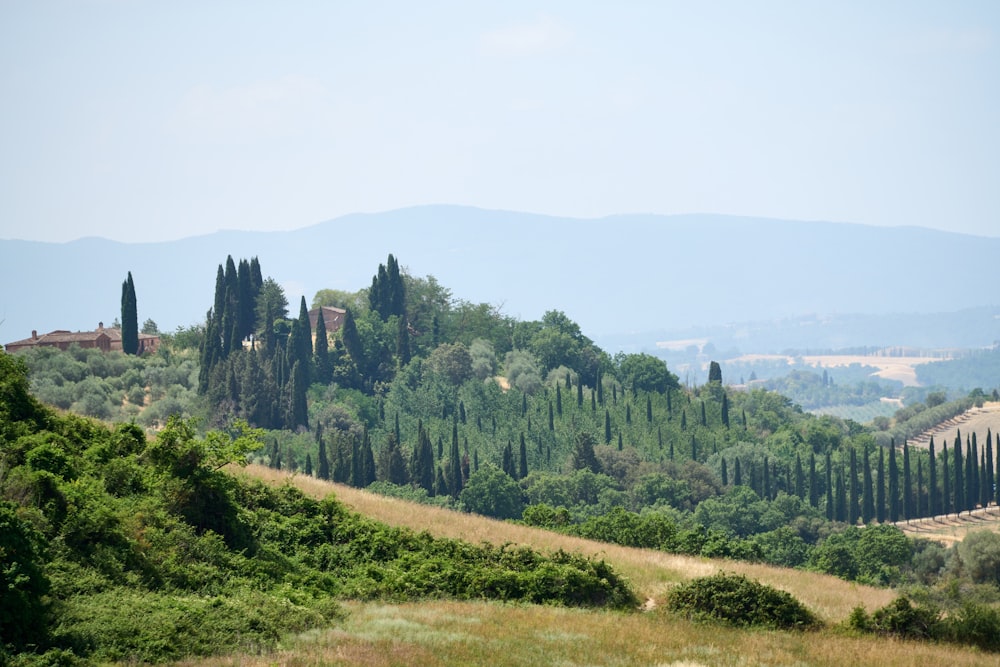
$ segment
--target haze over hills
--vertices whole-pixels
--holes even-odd
[[[425,206],[372,214],[353,214],[290,232],[224,232],[163,243],[127,244],[92,237],[61,244],[0,239],[0,279],[6,287],[0,301],[0,342],[9,342],[54,329],[86,330],[113,321],[120,311],[120,286],[129,270],[134,275],[140,323],[150,317],[165,331],[202,322],[212,302],[216,268],[230,253],[234,258],[258,256],[265,275],[277,279],[285,288],[293,310],[301,294],[310,302],[317,289],[355,290],[367,286],[378,265],[392,252],[411,275],[432,275],[457,298],[494,304],[511,316],[536,320],[548,309],[564,310],[594,340],[624,340],[649,331],[649,346],[666,332],[804,316],[918,314],[946,313],[997,304],[994,269],[1000,250],[1000,238],[970,236],[913,227],[889,228],[840,223],[807,222],[708,215],[624,215],[584,220],[454,206]],[[988,345],[1000,337],[1000,323],[993,308],[982,310],[984,326],[970,338],[972,345]],[[926,344],[948,345],[946,333]]]

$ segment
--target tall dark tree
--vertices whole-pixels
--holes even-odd
[[[404,366],[410,362],[412,357],[410,339],[409,328],[405,315],[398,316],[397,333],[397,346],[396,353],[400,366]]]
[[[984,446],[985,450],[985,468],[986,472],[985,481],[986,492],[984,494],[985,501],[984,508],[994,501],[995,487],[995,472],[991,431],[988,427],[986,442]]]
[[[605,413],[604,426],[604,440],[605,444],[610,444],[612,436],[612,431],[610,415],[607,409]]]
[[[886,493],[886,485],[884,457],[884,451],[882,447],[879,447],[879,459],[877,468],[876,489],[875,493],[876,497],[876,520],[880,523],[885,523],[887,516]]]
[[[647,423],[652,423],[653,419],[651,399],[647,393],[646,400],[646,419]]]
[[[360,373],[364,374],[367,366],[364,347],[360,336],[352,310],[347,307],[344,317],[344,321],[341,329],[341,333],[344,347]]]
[[[596,457],[594,449],[594,438],[589,432],[582,432],[577,434],[571,460],[571,467],[575,470],[588,469],[595,473],[601,473],[601,466]]]
[[[526,443],[524,433],[520,433],[518,467],[518,474],[517,479],[524,479],[528,474],[528,467]]]
[[[418,423],[418,438],[417,445],[414,449],[411,465],[411,478],[416,485],[425,490],[429,494],[433,496],[435,475],[433,447],[429,435],[423,427],[422,423]]]
[[[556,412],[561,419],[563,413],[562,398],[560,386],[557,382],[556,389]]]
[[[914,518],[915,514],[913,504],[913,491],[908,442],[904,438],[903,453],[903,487],[902,491],[903,507],[903,518],[907,520]]]
[[[842,464],[838,466],[836,473],[836,485],[835,508],[834,516],[836,521],[845,522],[848,520],[848,514],[846,492],[843,468]]]
[[[447,480],[450,493],[453,498],[457,499],[464,485],[463,476],[461,466],[461,456],[459,447],[458,428],[458,423],[456,419],[452,425],[452,438],[449,453],[449,457],[447,475]]]
[[[874,510],[875,504],[873,494],[873,483],[869,452],[867,447],[865,447],[863,457],[863,493],[861,515],[862,521],[865,525],[872,523],[874,516]]]
[[[385,480],[393,484],[400,486],[407,484],[409,480],[409,477],[399,444],[399,442],[394,432],[390,432],[387,438],[385,453],[385,463],[384,467],[385,473]]]
[[[848,513],[847,520],[852,525],[856,525],[859,515],[859,504],[860,498],[856,451],[855,447],[851,447],[849,459],[849,482]]]
[[[708,381],[710,383],[715,382],[721,384],[722,382],[722,377],[721,368],[719,364],[715,361],[711,361],[709,366]]]
[[[320,479],[329,480],[331,476],[329,461],[327,454],[326,444],[323,438],[323,430],[321,425],[317,423],[316,432],[316,441],[318,448],[318,466],[317,475]]]
[[[899,478],[894,441],[891,440],[889,455],[889,474],[888,491],[889,521],[895,524],[899,519]]]
[[[700,401],[701,419],[701,423],[702,427],[707,426],[707,419],[706,415],[705,400]]]
[[[947,441],[942,445],[942,483],[943,487],[941,496],[942,502],[941,510],[943,514],[948,514],[954,511],[954,505],[950,489],[951,477],[949,473],[948,450]]]
[[[736,457],[734,461],[734,478],[733,480],[734,486],[741,486],[743,483],[742,477],[741,462],[739,457]]]
[[[818,508],[819,498],[819,484],[816,469],[815,453],[810,452],[809,465],[809,502],[811,507]]]
[[[138,354],[139,344],[139,331],[135,290],[132,275],[129,270],[126,280],[122,283],[121,308],[121,327],[122,349],[125,354],[134,355]]]
[[[921,518],[926,516],[926,508],[924,498],[924,478],[922,460],[918,455],[917,460],[917,479],[916,496],[915,509],[917,518]]]
[[[800,454],[796,453],[795,466],[795,479],[794,490],[797,497],[804,500],[805,490],[805,485],[804,470],[803,468]]]
[[[516,478],[517,471],[513,453],[512,444],[509,439],[502,453],[502,461],[501,468],[506,474],[512,478]]]
[[[936,457],[934,439],[931,435],[929,446],[928,484],[929,498],[929,516],[935,516],[941,513],[941,508],[940,495],[937,482]]]
[[[834,505],[832,475],[832,462],[830,452],[827,450],[825,457],[825,466],[826,496],[825,513],[828,520],[834,520],[835,513],[834,510]]]
[[[729,482],[728,477],[727,463],[724,455],[721,459],[721,470],[720,472],[722,485],[727,487]]]
[[[960,431],[955,439],[953,448],[954,496],[954,506],[955,512],[959,514],[968,508],[966,504],[966,500],[964,478],[964,469]]]
[[[721,416],[721,420],[726,429],[730,428],[729,410],[729,406],[728,395],[724,392],[722,398]]]
[[[333,370],[330,358],[328,343],[327,331],[323,312],[323,308],[319,308],[315,335],[314,352],[314,365],[316,373],[315,381],[328,386],[332,380],[332,374]]]

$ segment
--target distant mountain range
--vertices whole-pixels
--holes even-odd
[[[56,329],[84,330],[112,322],[120,314],[120,288],[129,270],[134,275],[140,323],[150,317],[165,331],[201,322],[212,303],[216,268],[230,254],[235,258],[258,256],[264,273],[283,284],[294,312],[301,294],[310,302],[317,289],[355,290],[368,286],[378,266],[391,252],[413,276],[433,275],[458,298],[497,305],[506,313],[522,319],[538,319],[548,309],[560,309],[580,324],[585,334],[598,340],[655,331],[657,336],[693,328],[811,316],[944,313],[999,304],[996,275],[1000,269],[1000,238],[970,236],[912,227],[890,228],[838,223],[792,221],[710,215],[626,215],[584,220],[453,206],[424,206],[373,214],[352,214],[291,232],[222,232],[170,242],[125,244],[94,237],[61,244],[1,239],[0,343]],[[981,332],[983,346],[1000,338],[1000,319]]]

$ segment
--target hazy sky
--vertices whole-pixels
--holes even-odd
[[[955,1],[519,2],[220,2],[97,0],[0,0],[0,237],[56,241],[95,235],[122,241],[161,241],[226,229],[292,230],[348,213],[442,202],[585,218],[632,212],[673,213],[703,212],[886,225],[916,225],[1000,237],[1000,1]]]

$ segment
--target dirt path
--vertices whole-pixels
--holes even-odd
[[[1000,507],[993,505],[986,508],[981,508],[959,515],[951,514],[908,521],[902,521],[894,524],[908,536],[913,537],[921,537],[933,540],[949,546],[961,541],[969,532],[977,530],[989,530],[1000,533]]]

